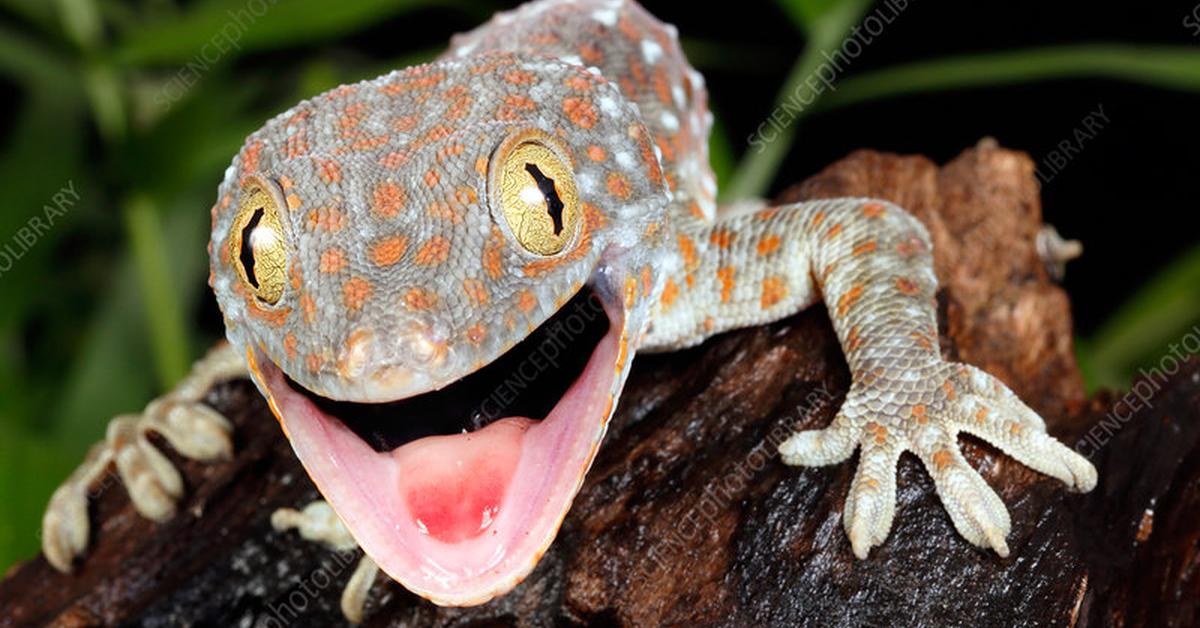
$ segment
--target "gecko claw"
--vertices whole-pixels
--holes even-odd
[[[983,439],[1029,467],[1056,478],[1075,490],[1088,491],[1096,485],[1096,470],[1086,459],[1046,434],[1043,420],[997,379],[975,367],[938,361],[919,366],[893,380],[877,378],[866,384],[856,381],[830,428],[796,433],[779,447],[785,463],[809,465],[833,464],[847,458],[856,446],[862,449],[857,472],[846,500],[843,522],[855,555],[862,560],[872,547],[884,543],[894,516],[896,463],[901,452],[912,451],[923,463],[954,526],[963,537],[977,546],[990,548],[1003,558],[1010,554],[1006,540],[1011,528],[1010,516],[1002,500],[977,471],[967,463],[958,447],[957,436],[962,431]]]
[[[141,415],[122,415],[110,420],[104,441],[93,446],[82,463],[52,495],[42,520],[42,548],[47,561],[58,571],[71,572],[76,558],[85,553],[89,539],[88,499],[106,485],[113,465],[136,510],[143,516],[154,521],[162,521],[172,516],[184,489],[182,477],[170,460],[150,439],[150,432],[159,434],[183,457],[207,462],[232,457],[232,426],[226,418],[200,401],[208,389],[217,382],[245,375],[245,367],[240,356],[228,345],[222,344],[194,365],[192,372],[170,393],[150,403]]]

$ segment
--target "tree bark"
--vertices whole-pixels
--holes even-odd
[[[884,197],[912,210],[930,228],[935,248],[943,354],[995,373],[1046,418],[1050,431],[1090,457],[1100,470],[1100,485],[1080,496],[974,439],[963,437],[965,455],[1008,504],[1013,523],[1007,560],[973,546],[958,536],[915,457],[901,459],[895,524],[886,542],[862,562],[853,558],[840,518],[857,459],[820,469],[786,467],[774,447],[793,430],[827,426],[848,389],[849,374],[824,309],[819,306],[774,324],[725,334],[687,351],[638,358],[603,447],[556,541],[531,576],[510,594],[474,609],[438,608],[381,579],[374,587],[367,613],[368,625],[702,624],[707,625],[1193,625],[1200,622],[1200,361],[1173,362],[1136,383],[1138,395],[1086,397],[1073,353],[1069,300],[1050,279],[1034,244],[1042,218],[1032,163],[1025,155],[982,143],[940,169],[927,159],[859,151],[785,193],[782,201],[853,195]],[[208,400],[237,425],[237,458],[211,466],[182,461],[188,490],[176,516],[160,525],[139,518],[116,481],[97,490],[92,548],[74,575],[58,574],[40,557],[13,568],[0,586],[0,625],[327,625],[341,623],[338,596],[357,559],[272,530],[268,520],[274,508],[300,506],[318,497],[264,404],[248,382],[232,382],[212,390]]]

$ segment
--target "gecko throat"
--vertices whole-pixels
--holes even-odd
[[[285,379],[291,388],[308,399],[323,412],[341,422],[377,452],[389,452],[405,444],[425,437],[474,432],[505,416],[524,416],[539,422],[545,418],[583,371],[598,344],[608,331],[610,322],[597,295],[586,285],[553,315],[518,344],[484,367],[438,390],[391,402],[371,403],[336,401],[313,393],[290,378]]]

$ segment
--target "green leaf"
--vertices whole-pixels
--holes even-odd
[[[118,48],[118,59],[131,64],[192,64],[202,69],[252,51],[271,49],[328,39],[419,8],[451,3],[449,0],[309,0],[207,0],[195,4],[178,18],[151,25],[132,33]]]
[[[122,211],[127,235],[138,272],[150,339],[160,383],[165,388],[182,378],[187,372],[191,354],[181,306],[171,282],[169,267],[174,260],[168,249],[158,210],[153,200],[141,193],[135,193],[125,203]]]
[[[832,11],[841,0],[780,0],[776,3],[784,10],[798,27],[805,30],[810,30],[826,15]]]
[[[1142,46],[1111,44],[1087,44],[1049,47],[961,56],[906,64],[853,76],[839,82],[834,92],[822,100],[818,109],[825,109],[911,94],[977,87],[985,87],[1066,78],[1104,78],[1145,84],[1157,87],[1189,91],[1200,91],[1200,49],[1182,46]]]
[[[735,200],[762,196],[766,193],[780,165],[790,149],[794,137],[796,120],[822,96],[826,87],[819,72],[828,62],[825,54],[839,47],[847,35],[869,6],[869,0],[843,0],[839,2],[809,3],[811,8],[818,7],[822,9],[820,13],[804,19],[810,37],[804,51],[794,65],[777,96],[769,120],[763,123],[772,125],[770,138],[758,131],[748,139],[750,147],[737,168],[732,181],[721,194],[722,200]]]
[[[1200,254],[1198,245],[1172,263],[1142,288],[1113,314],[1091,338],[1080,342],[1079,349],[1088,368],[1089,383],[1094,387],[1127,388],[1140,367],[1156,364],[1187,334],[1200,334]]]

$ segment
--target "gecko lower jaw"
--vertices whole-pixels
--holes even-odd
[[[298,386],[261,352],[251,352],[252,371],[302,463],[322,493],[363,548],[388,575],[416,593],[442,605],[476,605],[507,592],[529,573],[552,541],[594,457],[612,411],[620,378],[628,359],[621,347],[627,331],[623,307],[586,287],[526,339],[488,365],[442,389],[389,403],[356,403],[328,400]]]

